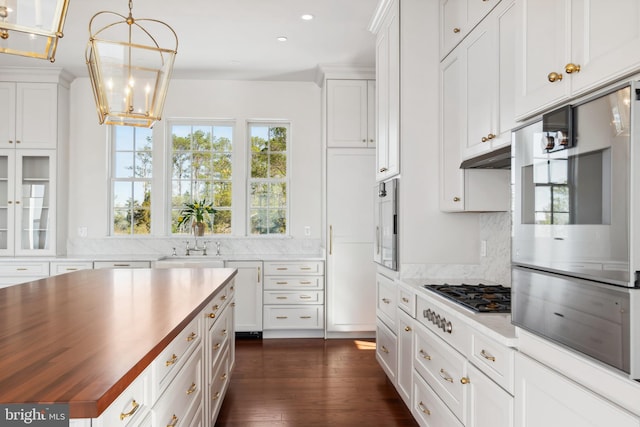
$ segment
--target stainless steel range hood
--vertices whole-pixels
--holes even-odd
[[[495,150],[463,161],[460,166],[461,169],[511,169],[511,149],[510,145]]]

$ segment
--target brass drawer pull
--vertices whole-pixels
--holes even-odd
[[[171,419],[170,423],[166,425],[168,426],[166,427],[174,427],[176,426],[178,421],[178,417],[174,414]]]
[[[431,360],[431,356],[425,352],[425,351],[421,349],[419,352],[420,356],[426,360]]]
[[[408,298],[404,297],[402,297],[402,301],[405,303],[409,303],[410,301]]]
[[[120,419],[121,421],[128,417],[133,415],[138,409],[140,405],[134,400],[132,400],[132,408],[129,412],[120,414]]]
[[[386,348],[387,347],[383,345],[381,348],[382,352],[386,353],[384,354],[389,354],[389,350]]]
[[[277,299],[284,300],[289,299],[285,296],[280,296],[276,297]]]
[[[190,342],[194,340],[197,336],[198,335],[194,332],[192,332],[186,339],[187,342]]]
[[[386,304],[390,304],[391,301],[390,300],[386,298],[382,298],[382,301]]]
[[[300,281],[299,283],[302,285],[308,285],[313,283],[310,281]]]
[[[310,299],[313,297],[306,295],[302,295],[298,298],[303,299]]]
[[[276,284],[283,285],[285,285],[289,283],[286,281],[277,281]]]
[[[276,270],[281,271],[285,271],[289,269],[286,267],[277,267]]]
[[[187,395],[189,395],[195,392],[197,388],[196,383],[195,385],[195,381],[186,392]]]
[[[422,403],[424,402],[420,402],[418,405],[419,410],[427,415],[431,415],[431,414],[430,410],[426,408],[426,406]]]
[[[220,397],[221,393],[220,392],[216,392],[212,397],[212,400],[216,400]]]
[[[448,382],[453,383],[453,378],[449,377],[446,371],[442,368],[441,370],[440,368],[440,375],[444,380]]]
[[[220,349],[221,345],[221,343],[217,343],[213,346],[213,350],[216,351]]]
[[[287,316],[277,316],[276,319],[286,319],[289,317]]]
[[[311,316],[300,316],[301,319],[310,319],[313,317]]]
[[[166,365],[167,367],[172,365],[175,364],[178,358],[176,354],[173,354],[171,358],[171,359],[166,361]]]
[[[492,356],[489,354],[483,349],[480,354],[481,354],[481,356],[490,361],[495,362],[496,360],[497,359],[493,356]]]

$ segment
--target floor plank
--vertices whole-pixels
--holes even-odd
[[[409,411],[375,359],[375,344],[370,340],[278,339],[260,340],[254,339],[237,339],[236,344],[236,365],[231,377],[231,382],[215,426],[239,427],[294,426],[316,427],[333,426],[417,426]]]

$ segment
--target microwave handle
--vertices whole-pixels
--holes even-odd
[[[380,227],[378,226],[376,226],[376,231],[375,235],[376,241],[375,246],[376,244],[376,254],[380,254]]]

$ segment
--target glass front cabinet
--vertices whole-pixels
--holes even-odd
[[[55,255],[56,248],[55,241],[56,222],[55,217],[55,185],[56,167],[55,150],[9,150],[0,150],[0,255],[20,256],[27,255]]]

